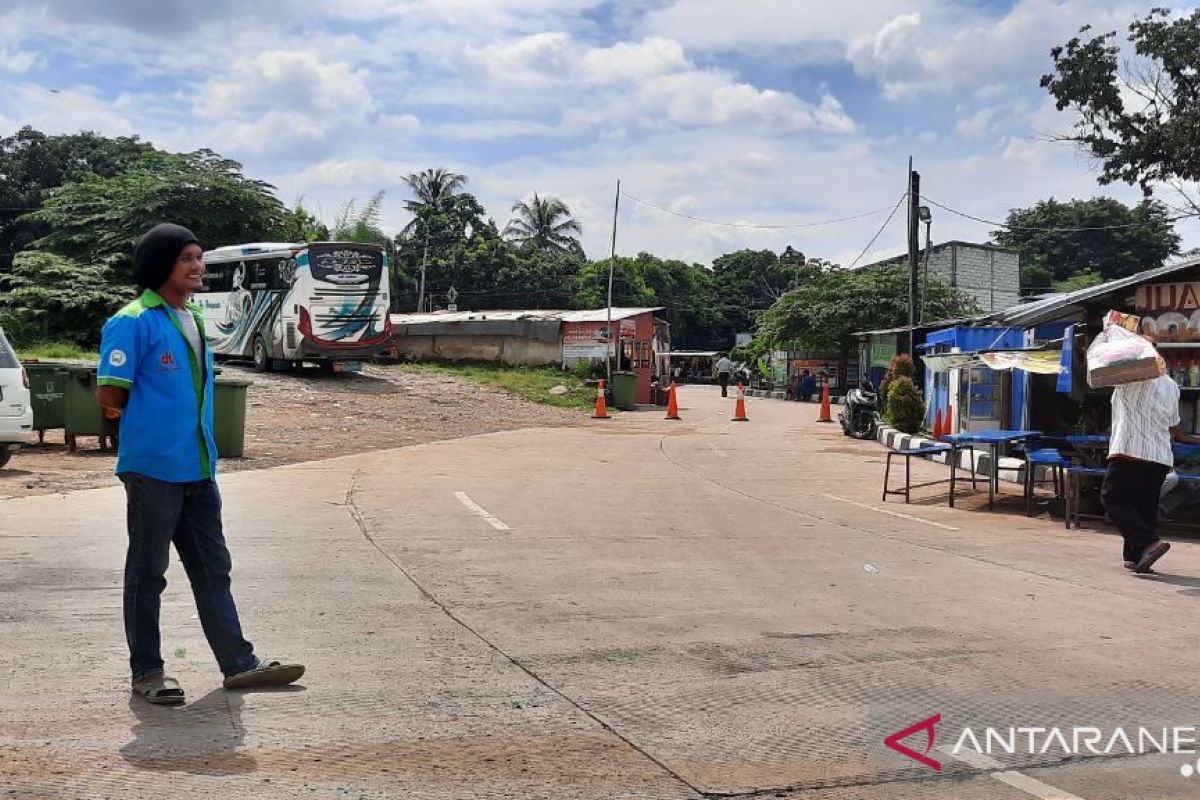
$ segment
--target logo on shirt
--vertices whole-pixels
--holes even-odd
[[[118,368],[124,366],[127,362],[127,357],[123,350],[115,349],[110,353],[109,360],[110,365]]]
[[[178,369],[173,352],[169,350],[163,352],[160,358],[160,364],[159,371],[164,372],[173,371]]]

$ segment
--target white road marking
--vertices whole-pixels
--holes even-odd
[[[473,513],[480,517],[496,530],[505,531],[511,530],[506,524],[473,501],[465,492],[455,492],[455,496],[460,502],[465,507]]]
[[[1078,796],[1051,786],[1019,772],[1012,771],[995,773],[991,776],[998,781],[1038,798],[1042,800],[1084,800]]]
[[[950,746],[937,748],[942,753],[951,758],[981,770],[1002,771],[1006,768],[1002,763],[988,755],[971,750],[964,750],[957,752]]]
[[[954,531],[958,531],[958,528],[929,520],[911,515],[877,507],[830,494],[823,494],[824,497],[887,515],[921,523],[945,530]]]
[[[1081,797],[1049,785],[1017,771],[1005,770],[1002,763],[985,754],[967,750],[956,752],[951,747],[943,747],[938,750],[951,758],[985,771],[992,771],[991,777],[999,782],[1003,783],[1041,800],[1084,800]]]

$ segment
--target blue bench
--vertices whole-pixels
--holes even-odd
[[[882,499],[885,503],[889,495],[904,495],[906,505],[910,501],[912,489],[946,483],[950,483],[950,505],[953,506],[954,491],[956,471],[959,450],[969,450],[972,454],[972,462],[971,474],[972,488],[976,487],[974,465],[974,448],[969,445],[936,444],[927,446],[897,450],[890,450],[887,454]],[[939,453],[949,454],[947,461],[950,468],[949,478],[915,484],[911,484],[911,459]],[[891,464],[894,456],[903,457],[905,462],[905,479],[903,488],[889,489]]]
[[[1032,518],[1034,509],[1034,489],[1039,484],[1053,483],[1055,501],[1064,499],[1066,480],[1065,471],[1072,467],[1072,461],[1066,457],[1056,448],[1042,448],[1034,450],[1026,451],[1025,485],[1026,513]],[[1038,479],[1035,474],[1038,467],[1049,469],[1050,477]]]

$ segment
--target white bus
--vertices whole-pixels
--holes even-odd
[[[281,364],[298,366],[307,361],[331,370],[339,366],[350,369],[360,366],[360,359],[388,354],[392,331],[389,313],[387,254],[377,245],[318,241],[310,244],[256,243],[223,247],[206,252],[203,288],[193,298],[203,309],[209,342],[215,356],[253,359],[256,370],[268,371]]]

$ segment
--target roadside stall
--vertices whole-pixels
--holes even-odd
[[[675,379],[677,383],[708,384],[716,384],[715,365],[721,355],[716,351],[674,351],[669,354],[668,380]],[[678,377],[675,376],[678,368]]]

